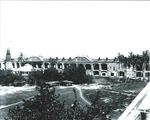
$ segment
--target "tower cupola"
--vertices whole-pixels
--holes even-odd
[[[11,55],[9,47],[6,52],[6,61],[11,61]]]

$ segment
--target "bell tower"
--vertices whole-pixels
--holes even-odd
[[[6,55],[6,62],[10,62],[11,60],[11,55],[10,50],[11,49],[7,48]]]
[[[11,57],[10,49],[8,48],[6,52],[5,65],[5,70],[12,70],[13,68],[12,64]]]

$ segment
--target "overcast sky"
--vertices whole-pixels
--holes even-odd
[[[45,57],[64,57],[66,58],[84,54],[92,58],[97,58],[99,57],[104,58],[108,57],[113,59],[119,53],[127,55],[131,51],[136,54],[138,53],[141,54],[145,50],[150,50],[150,2],[146,1],[143,2],[139,1],[132,2],[126,1],[105,1],[81,1],[83,2],[77,1],[36,1],[1,1],[1,30],[0,59],[5,57],[7,47],[9,47],[11,51],[12,57],[17,57],[21,51],[23,53],[27,56],[38,55]]]

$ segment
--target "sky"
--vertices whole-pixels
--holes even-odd
[[[137,54],[141,54],[145,50],[150,50],[150,2],[146,1],[81,1],[1,1],[1,13],[0,17],[1,21],[1,28],[0,51],[0,58],[4,58],[8,47],[10,48],[12,57],[18,57],[21,51],[26,57],[32,56],[36,56],[40,55],[44,57],[57,57],[61,58],[64,57],[66,58],[71,57],[73,58],[80,55],[86,55],[92,58],[107,58],[114,58],[119,53],[126,55],[130,52]]]

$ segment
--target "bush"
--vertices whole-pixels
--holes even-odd
[[[52,67],[50,68],[49,68],[45,70],[44,69],[43,79],[47,81],[45,82],[53,81],[57,81],[62,79],[61,73],[58,72],[58,70]]]
[[[111,107],[109,104],[105,104],[101,102],[99,92],[98,92],[96,96],[93,100],[91,106],[89,106],[81,107],[77,99],[77,97],[75,89],[73,89],[75,95],[75,99],[71,107],[65,107],[65,103],[63,100],[62,103],[59,99],[59,96],[55,94],[55,90],[54,88],[50,88],[45,84],[43,84],[38,88],[39,94],[37,95],[33,98],[29,100],[23,100],[24,103],[23,104],[19,106],[16,106],[8,111],[8,117],[4,119],[7,120],[95,120],[97,119],[102,120],[106,120],[106,115],[110,113]]]
[[[63,75],[64,77],[64,79],[70,80],[74,82],[76,84],[88,83],[92,82],[92,77],[88,75],[86,75],[86,71],[84,67],[69,66],[68,68],[64,69]]]
[[[35,84],[40,85],[40,84],[43,79],[43,71],[33,71],[30,73],[29,74],[27,83],[30,85],[34,85]]]
[[[21,77],[21,74],[15,74],[11,71],[10,70],[4,71],[5,70],[0,70],[0,84],[5,85],[3,86],[7,86],[14,83],[16,81],[20,81],[20,82],[25,80],[22,75]]]

